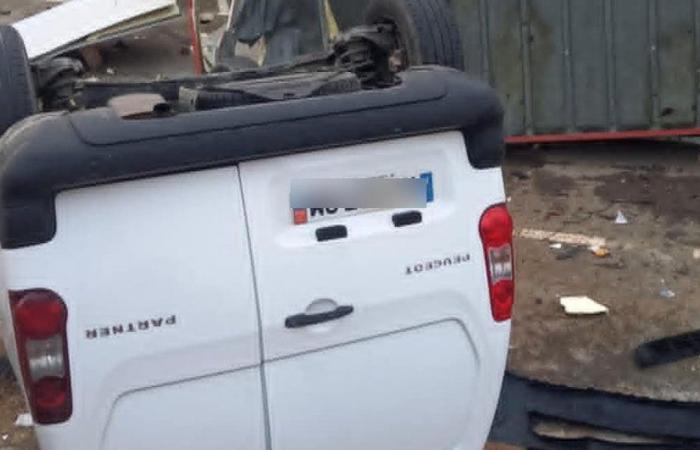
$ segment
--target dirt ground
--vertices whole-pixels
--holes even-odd
[[[0,450],[37,450],[35,439],[31,428],[22,428],[14,426],[17,415],[28,410],[25,404],[18,385],[12,376],[10,368],[5,356],[5,351],[0,341]]]
[[[524,228],[585,234],[607,238],[610,255],[600,259],[584,248],[555,250],[546,242],[517,237],[517,296],[508,369],[518,375],[574,387],[592,388],[650,398],[700,401],[700,358],[645,370],[636,369],[632,355],[637,345],[648,340],[700,328],[700,259],[693,258],[693,251],[700,248],[700,147],[666,141],[607,144],[586,144],[558,147],[510,148],[504,171],[509,203],[518,233]],[[106,64],[97,72],[112,68],[117,76],[137,77],[176,76],[190,72],[191,59],[182,48],[187,46],[186,34],[175,26],[138,35],[122,44],[102,49]],[[26,410],[16,382],[12,378],[0,343],[0,450],[36,450],[36,444],[30,429],[14,427],[17,415]],[[559,304],[559,296],[586,295],[609,307],[609,315],[582,318],[566,316]],[[46,6],[42,0],[0,0],[0,23],[8,23]],[[661,298],[662,280],[676,294],[674,299]],[[620,210],[630,222],[626,226],[612,223]]]
[[[527,228],[599,236],[607,239],[610,256],[601,259],[586,249],[554,251],[547,242],[517,238],[517,292],[508,369],[522,376],[574,387],[603,389],[607,391],[665,400],[700,401],[700,360],[696,358],[642,371],[634,365],[633,351],[642,342],[700,328],[700,260],[693,257],[694,249],[700,249],[700,155],[697,147],[668,142],[660,143],[639,142],[601,145],[592,144],[554,148],[510,150],[505,170],[506,185],[517,229]],[[567,317],[559,303],[560,296],[587,295],[610,308],[609,314],[595,317]],[[677,295],[672,299],[663,298],[659,293],[664,285]],[[613,224],[619,210],[630,222],[626,225]]]

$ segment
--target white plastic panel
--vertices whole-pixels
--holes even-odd
[[[13,24],[23,38],[29,58],[32,59],[60,48],[79,40],[87,36],[135,18],[140,17],[159,10],[176,6],[176,0],[70,0],[51,9],[25,19]],[[145,22],[139,25],[144,26]]]
[[[134,392],[120,399],[115,405],[103,448],[107,450],[152,450],[155,443],[161,443],[169,450],[182,450],[205,449],[211,450],[254,449],[264,449],[264,413],[261,400],[262,396],[259,371],[255,368],[228,374],[203,378],[183,383]],[[229,422],[225,423],[221,418],[226,418]]]
[[[168,403],[197,398],[211,379],[214,395],[207,394],[197,402],[219,412],[209,416],[209,428],[221,430],[221,436],[250,433],[250,423],[237,420],[247,414],[258,423],[251,431],[262,430],[262,419],[257,413],[263,400],[261,396],[252,404],[261,387],[258,322],[251,266],[237,169],[225,168],[94,187],[60,193],[56,199],[57,232],[53,240],[43,245],[2,252],[9,289],[49,288],[61,295],[68,308],[68,342],[71,368],[74,411],[69,423],[36,428],[43,450],[99,449],[109,422],[118,399],[126,399],[123,407],[130,408],[132,393],[170,384],[180,398],[153,400],[144,411],[153,417],[168,417],[176,413],[183,416],[159,423],[162,428],[148,431],[137,429],[131,430],[135,435],[160,437],[155,441],[143,440],[143,448],[157,448],[171,443],[162,436],[177,435],[180,424],[200,412],[192,410],[172,410]],[[224,394],[250,388],[246,403],[234,402],[227,408],[219,408],[219,403],[233,401]],[[240,377],[202,378],[246,369],[259,375],[244,377],[247,388],[239,386]],[[222,444],[201,442],[197,449],[220,449]],[[249,446],[263,441],[262,435]],[[118,416],[114,424],[125,424]],[[140,393],[133,402],[142,402]]]

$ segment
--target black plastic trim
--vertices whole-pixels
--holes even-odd
[[[0,141],[0,244],[7,249],[49,242],[55,233],[54,197],[61,191],[87,186],[230,165],[243,161],[360,143],[453,130],[461,131],[465,137],[470,163],[477,168],[489,168],[501,165],[504,151],[502,128],[503,109],[496,94],[484,84],[469,80],[461,71],[436,67],[421,67],[401,73],[401,84],[391,88],[297,100],[182,114],[169,117],[135,120],[120,119],[109,107],[79,112],[33,116],[10,129]]]
[[[336,226],[330,226],[322,228],[317,229],[315,232],[316,237],[319,242],[323,242],[327,241],[347,238],[348,232],[346,226],[342,225],[338,225]]]
[[[399,213],[392,215],[392,221],[395,227],[403,227],[418,224],[422,222],[422,213],[419,211],[409,211],[407,212]]]

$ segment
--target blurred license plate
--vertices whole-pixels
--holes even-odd
[[[335,219],[379,210],[376,208],[296,208],[291,211],[293,211],[293,223],[297,225]],[[425,180],[426,184],[426,203],[430,203],[434,201],[433,177],[432,172],[425,172],[417,176],[408,178],[420,178]],[[400,178],[394,176],[391,178]]]

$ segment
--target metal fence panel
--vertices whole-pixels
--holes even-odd
[[[693,65],[695,58],[694,19],[694,9],[693,0],[671,0],[672,7],[664,7],[665,2],[656,0],[655,5],[655,11],[658,17],[658,57],[659,79],[659,115],[661,127],[678,126],[692,126],[695,121],[694,102],[696,91],[695,75],[696,69]]]
[[[700,125],[700,116],[697,109],[700,96],[700,0],[450,0],[462,34],[467,72],[488,82],[500,92],[507,111],[507,130],[510,135],[688,128]]]
[[[482,69],[483,76],[498,90],[509,113],[506,118],[508,129],[522,129],[525,125],[525,89],[523,77],[525,69],[522,54],[522,35],[521,30],[517,25],[520,20],[520,11],[519,0],[501,0],[497,2],[490,2],[485,0],[481,2],[482,8],[482,19],[487,22],[486,32],[482,34],[482,39],[485,44],[482,51],[485,55],[482,59],[485,65]]]
[[[570,58],[572,68],[573,110],[572,120],[576,128],[583,131],[592,131],[605,129],[609,121],[608,106],[608,99],[610,92],[608,85],[607,70],[605,11],[605,0],[571,0],[570,30],[571,48],[576,49],[575,58]]]

